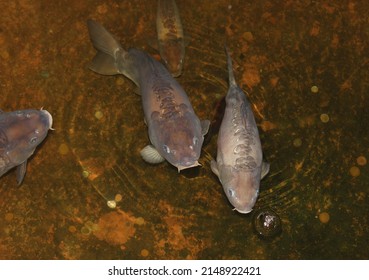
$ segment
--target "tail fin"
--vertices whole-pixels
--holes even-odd
[[[229,77],[229,82],[230,86],[235,86],[237,85],[234,77],[233,71],[233,67],[232,60],[230,56],[228,47],[226,45],[225,47],[225,51],[226,51],[228,67]]]
[[[95,21],[88,19],[87,24],[90,38],[94,46],[98,51],[91,64],[90,69],[100,74],[107,75],[114,75],[120,73],[116,62],[118,54],[127,53],[122,48],[118,41],[101,25]]]

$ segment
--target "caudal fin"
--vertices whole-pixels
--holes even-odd
[[[114,75],[120,73],[116,62],[118,55],[124,54],[125,52],[117,40],[100,24],[93,20],[89,19],[87,22],[88,29],[91,41],[98,52],[94,58],[90,66],[90,69],[100,74],[107,75]]]
[[[228,67],[229,77],[229,82],[230,86],[236,86],[236,83],[233,72],[233,67],[232,60],[230,56],[228,47],[226,45],[225,47],[225,51],[226,51]]]

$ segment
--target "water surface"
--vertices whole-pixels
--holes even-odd
[[[149,45],[155,38],[156,3],[152,1],[21,1],[8,2],[0,9],[0,70],[1,110],[8,111],[29,108],[45,108],[54,116],[54,129],[30,161],[24,183],[17,188],[14,170],[0,179],[0,256],[4,259],[368,259],[368,204],[368,166],[365,159],[369,158],[368,129],[369,51],[368,4],[364,1],[216,1],[177,1],[188,42],[183,73],[178,80],[187,92],[196,112],[201,119],[213,118],[215,106],[227,92],[228,81],[224,43],[231,49],[236,79],[253,104],[265,155],[271,166],[270,174],[262,181],[260,195],[254,209],[273,209],[282,220],[282,234],[265,241],[254,232],[252,215],[241,215],[232,210],[215,175],[210,171],[209,160],[216,155],[216,133],[204,148],[200,162],[203,167],[179,173],[168,162],[153,167],[142,160],[138,152],[148,143],[147,129],[144,123],[141,103],[134,84],[122,76],[100,76],[87,69],[95,52],[87,34],[86,19],[92,18],[100,22],[117,37],[125,48],[132,47],[144,50],[160,59],[158,52]]]

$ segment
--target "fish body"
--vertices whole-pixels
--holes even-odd
[[[177,77],[181,75],[182,71],[185,53],[185,45],[182,25],[179,14],[177,6],[174,0],[158,0],[157,18],[156,23],[157,29],[159,52],[164,63],[171,73],[173,77]]]
[[[254,116],[252,111],[251,106],[243,92],[236,83],[234,78],[231,58],[227,51],[228,68],[229,76],[229,88],[226,97],[226,107],[219,131],[217,143],[217,160],[211,162],[212,171],[217,175],[222,185],[227,198],[237,211],[241,213],[247,213],[251,212],[258,196],[260,182],[261,178],[267,174],[269,170],[269,164],[262,162],[262,150],[258,131]]]
[[[134,82],[139,88],[142,99],[142,103],[150,140],[152,144],[144,148],[141,152],[142,157],[147,161],[151,163],[159,163],[165,159],[180,170],[200,165],[198,162],[204,137],[207,131],[209,125],[209,121],[200,121],[196,115],[185,92],[176,80],[174,80],[166,68],[159,62],[144,52],[133,48],[126,52],[106,29],[95,21],[89,20],[88,25],[90,36],[93,43],[98,52],[94,59],[90,68],[97,73],[110,75],[115,74],[123,74]]]
[[[47,110],[37,110],[30,109],[11,112],[0,112],[0,177],[14,167],[17,167],[17,176],[18,186],[22,182],[26,172],[27,159],[33,154],[36,148],[46,137],[49,129],[51,129],[52,123],[52,116]]]

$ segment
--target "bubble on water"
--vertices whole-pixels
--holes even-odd
[[[85,169],[82,173],[82,175],[84,178],[88,178],[90,174],[90,172],[86,170]]]
[[[330,215],[326,212],[323,212],[319,214],[319,219],[321,223],[328,223],[330,219]]]
[[[356,161],[357,161],[357,164],[361,166],[363,166],[367,164],[367,160],[366,157],[362,156],[359,156]]]
[[[141,256],[146,257],[149,255],[149,251],[146,249],[142,249],[140,253],[141,253]]]
[[[321,114],[320,116],[320,120],[324,123],[330,122],[329,121],[330,119],[328,114]]]
[[[135,224],[136,223],[138,225],[143,225],[145,222],[144,218],[140,217],[136,218]]]
[[[68,227],[68,231],[72,233],[75,233],[77,230],[75,226],[72,225]]]
[[[103,117],[103,113],[100,111],[96,111],[94,115],[96,119],[97,118],[99,120]]]
[[[120,202],[122,199],[122,195],[120,194],[116,194],[114,199],[116,202]]]
[[[85,235],[89,235],[91,232],[91,231],[87,226],[86,228],[85,226],[81,228],[81,233]]]
[[[271,238],[276,236],[280,234],[282,230],[282,226],[280,218],[276,212],[270,209],[259,209],[254,212],[253,218],[253,222],[254,228],[259,237],[264,238]]]
[[[107,205],[108,207],[113,209],[116,208],[117,205],[115,200],[109,200],[108,202],[107,200]]]
[[[352,166],[349,171],[351,176],[354,177],[358,177],[360,174],[360,169],[356,166]]]
[[[98,225],[92,221],[88,220],[90,221],[88,221],[85,223],[85,227],[89,229],[89,230],[93,232],[97,230],[98,229]]]
[[[68,154],[69,152],[69,148],[67,144],[63,143],[59,146],[58,150],[59,154],[64,155]]]
[[[311,92],[314,93],[318,93],[319,89],[318,87],[314,85],[314,86],[311,87]]]

